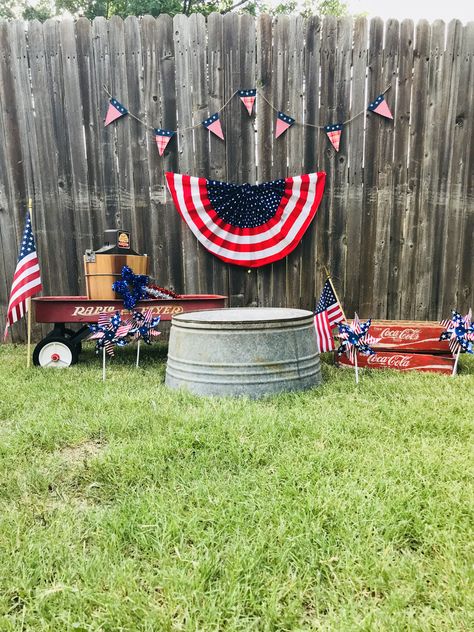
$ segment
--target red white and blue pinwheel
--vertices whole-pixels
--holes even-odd
[[[474,353],[473,345],[474,337],[474,321],[472,321],[472,314],[471,309],[464,317],[458,312],[452,309],[452,319],[442,323],[448,328],[440,335],[440,340],[444,341],[448,340],[451,352],[455,355],[459,352]]]
[[[355,352],[359,352],[365,355],[372,355],[376,352],[368,345],[373,343],[377,340],[368,334],[372,319],[368,319],[365,323],[361,323],[356,313],[352,323],[353,324],[343,323],[338,324],[339,333],[338,337],[341,342],[341,344],[337,351],[339,356],[346,352],[347,357],[354,363]]]
[[[114,345],[124,346],[128,343],[127,336],[131,327],[131,323],[123,323],[120,316],[119,312],[115,312],[115,314],[110,318],[104,313],[99,314],[98,323],[89,325],[92,335],[88,338],[91,340],[96,340],[96,354],[102,349],[110,356],[114,356]]]
[[[357,314],[355,314],[352,324],[344,323],[338,323],[338,328],[339,332],[338,337],[341,343],[337,351],[338,355],[346,354],[351,363],[355,365],[356,373],[356,384],[358,381],[357,352],[367,355],[374,355],[375,352],[369,345],[379,341],[368,333],[371,323],[371,319],[368,319],[365,323],[361,323]]]
[[[160,335],[160,332],[156,331],[156,328],[160,322],[160,316],[153,317],[151,310],[148,310],[144,312],[134,311],[130,322],[131,326],[128,333],[132,337],[136,340],[143,340],[146,344],[150,345],[152,341],[151,338]]]

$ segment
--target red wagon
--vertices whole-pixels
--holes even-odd
[[[35,365],[45,367],[67,367],[77,362],[81,349],[81,343],[90,333],[88,324],[97,322],[101,312],[113,314],[118,310],[124,317],[131,312],[123,308],[122,300],[99,300],[89,299],[84,296],[48,296],[33,298],[36,322],[54,324],[53,329],[36,346],[33,353],[33,361]],[[227,297],[220,295],[193,295],[189,294],[176,299],[148,299],[137,304],[138,308],[151,310],[154,316],[160,316],[162,321],[169,321],[175,315],[185,312],[224,308]],[[66,326],[72,323],[79,323],[83,325],[76,331]]]

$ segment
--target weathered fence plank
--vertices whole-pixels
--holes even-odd
[[[345,269],[344,298],[345,307],[348,315],[359,309],[359,281],[360,275],[359,264],[361,257],[361,230],[364,207],[363,197],[364,189],[364,133],[366,116],[365,109],[367,105],[366,80],[368,45],[367,41],[368,33],[368,26],[366,18],[360,17],[355,20],[353,31],[351,106],[348,119],[357,116],[347,127],[348,183],[346,190],[346,206],[344,210],[346,217],[346,225],[345,236],[347,248],[347,256]],[[338,292],[343,290],[335,279]]]
[[[282,305],[312,308],[321,290],[327,264],[347,311],[365,316],[399,318],[439,318],[453,307],[466,311],[472,301],[473,257],[474,73],[473,24],[418,23],[390,21],[345,18],[257,17],[231,13],[184,17],[104,18],[38,22],[0,22],[0,317],[4,319],[28,195],[34,196],[35,224],[45,292],[74,293],[83,291],[81,258],[85,248],[102,244],[102,229],[120,226],[132,229],[134,248],[151,256],[151,273],[160,283],[182,292],[216,292],[229,294],[233,305]],[[328,172],[326,191],[318,212],[301,244],[283,261],[252,271],[226,264],[206,252],[180,218],[164,186],[166,170],[237,182],[261,182],[316,170]],[[225,142],[203,129],[200,121],[221,108],[237,89],[257,87],[269,102],[298,121],[278,139],[274,138],[276,112],[258,95],[255,114],[250,118],[236,95],[221,113]],[[105,128],[103,123],[108,104],[104,84],[142,123],[128,116]],[[394,115],[394,122],[364,110],[390,81],[393,88],[385,95]],[[336,154],[321,126],[346,120],[362,112],[343,129],[340,151]],[[179,129],[161,158],[158,154],[153,128]],[[13,334],[21,338],[25,327],[17,326]]]

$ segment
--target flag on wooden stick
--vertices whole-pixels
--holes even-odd
[[[4,340],[8,332],[8,328],[26,314],[28,308],[27,299],[36,295],[42,290],[39,263],[37,255],[34,237],[32,230],[30,213],[28,212],[26,217],[26,221],[16,268],[14,274],[7,312],[7,319],[4,336]]]
[[[328,278],[325,283],[324,287],[316,308],[314,320],[315,324],[319,351],[320,353],[330,351],[335,349],[334,340],[332,330],[334,326],[345,319],[342,308],[333,289],[330,279]]]

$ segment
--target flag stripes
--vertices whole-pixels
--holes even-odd
[[[29,213],[27,213],[25,227],[20,248],[20,251],[13,279],[7,311],[7,317],[4,338],[6,338],[8,332],[8,328],[24,316],[27,312],[27,299],[39,293],[42,289],[42,285],[39,265],[34,238],[31,226],[31,218]]]

